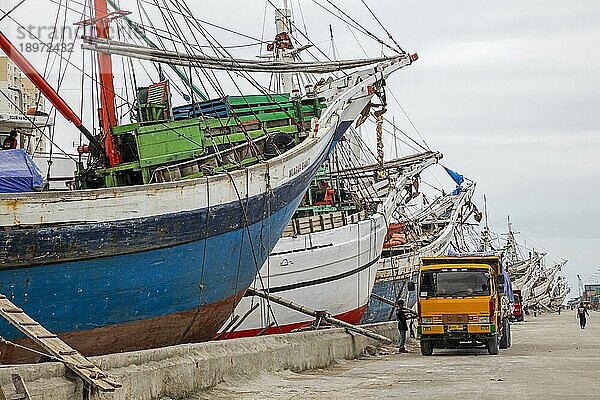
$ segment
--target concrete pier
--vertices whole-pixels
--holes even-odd
[[[520,399],[600,399],[600,313],[592,312],[586,329],[581,331],[574,311],[566,311],[561,314],[546,314],[536,317],[531,316],[523,323],[512,324],[513,344],[509,350],[501,350],[498,356],[489,356],[485,349],[436,350],[431,357],[423,357],[413,340],[410,354],[395,354],[364,357],[357,361],[341,361],[331,368],[301,373],[288,371],[266,374],[244,383],[232,382],[221,384],[209,392],[202,392],[185,400],[224,399],[351,399],[480,399],[485,398]]]
[[[20,373],[33,400],[119,400],[132,399],[139,400],[178,399],[187,397],[200,390],[210,388],[222,382],[236,382],[266,373],[288,370],[299,372],[310,369],[324,368],[341,359],[354,359],[365,352],[366,347],[375,343],[372,339],[348,333],[343,329],[329,329],[284,335],[275,335],[177,346],[152,350],[110,355],[91,358],[100,368],[124,386],[113,393],[94,393],[89,397],[84,397],[82,381],[68,371],[62,363],[48,363],[0,368],[0,386],[10,387],[12,373]],[[393,338],[397,337],[395,323],[378,325],[371,328],[379,334]]]
[[[410,354],[397,354],[394,347],[387,347],[388,353],[372,355],[375,342],[363,336],[350,334],[342,329],[334,329],[196,344],[91,358],[104,370],[124,385],[114,393],[95,393],[88,399],[109,400],[200,400],[217,398],[234,400],[251,399],[361,399],[366,398],[397,399],[475,399],[500,395],[504,398],[579,399],[600,399],[600,313],[592,312],[587,330],[580,330],[574,312],[563,312],[561,316],[554,314],[528,318],[527,322],[513,324],[513,346],[496,356],[490,356],[485,349],[436,350],[432,357],[421,356],[417,343],[410,341]],[[57,363],[42,364],[0,368],[0,384],[9,387],[11,373],[17,372],[22,376],[33,400],[85,400],[81,381]],[[396,323],[374,325],[377,333],[397,339]]]

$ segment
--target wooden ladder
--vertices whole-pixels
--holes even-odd
[[[7,394],[4,389],[0,387],[0,400],[31,400],[30,396],[24,384],[23,380],[21,376],[17,374],[12,374],[12,381],[14,386],[15,392],[14,394]]]
[[[4,295],[0,294],[0,316],[4,318],[45,350],[56,359],[62,362],[85,382],[105,392],[112,392],[122,386],[102,371],[85,357],[42,326],[14,304]]]

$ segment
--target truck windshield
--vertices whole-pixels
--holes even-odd
[[[420,287],[419,293],[421,297],[455,297],[478,296],[490,296],[490,273],[486,270],[482,270],[470,269],[468,270],[423,271],[421,274]]]

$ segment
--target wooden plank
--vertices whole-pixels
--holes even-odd
[[[23,312],[21,313],[16,313],[12,315],[12,319],[17,323],[24,325],[39,325],[38,323],[25,313]]]
[[[295,220],[294,223],[294,231],[296,234],[300,234],[300,225],[298,220]]]
[[[0,315],[22,332],[51,355],[61,361],[70,369],[79,376],[86,382],[102,391],[111,392],[122,386],[113,380],[85,357],[35,321],[3,296],[0,299]],[[19,391],[20,384],[24,388],[20,376],[16,382],[14,377],[13,379],[15,386]]]
[[[300,229],[306,229],[311,227],[310,219],[307,220],[303,221],[299,221],[299,225]]]

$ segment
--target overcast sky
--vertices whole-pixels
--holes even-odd
[[[487,194],[490,223],[497,232],[506,231],[506,217],[510,214],[515,228],[534,243],[569,261],[564,271],[573,286],[572,294],[577,295],[576,274],[586,278],[600,267],[595,250],[600,248],[600,187],[600,165],[596,159],[600,151],[600,2],[588,0],[566,1],[442,1],[365,0],[403,48],[420,56],[419,61],[389,79],[388,87],[408,113],[430,147],[444,153],[444,163],[478,182],[478,204],[483,194]],[[337,47],[342,58],[363,57],[380,55],[381,46],[356,32],[361,48],[344,23],[322,10],[311,0],[291,0],[298,26],[306,26],[313,42],[328,52],[328,25],[332,23]],[[197,12],[198,17],[259,38],[263,37],[263,16],[267,15],[264,39],[271,39],[273,11],[261,0],[188,2]],[[14,16],[25,25],[53,26],[57,6],[47,0],[28,0]],[[381,38],[387,37],[359,0],[335,1],[336,4]],[[418,137],[391,97],[390,113],[407,132]],[[65,97],[79,104],[78,75],[65,83]],[[245,44],[253,41],[212,29],[224,45]],[[9,19],[0,22],[0,27],[15,39],[19,32]],[[259,51],[256,46],[235,51],[237,56],[252,57]],[[29,53],[29,57],[42,69],[45,57]],[[137,13],[134,1],[121,0],[123,7]],[[80,52],[76,50],[72,60],[81,60]],[[70,14],[71,23],[78,18]],[[69,1],[75,9],[78,2]],[[272,0],[276,5],[283,0]]]

